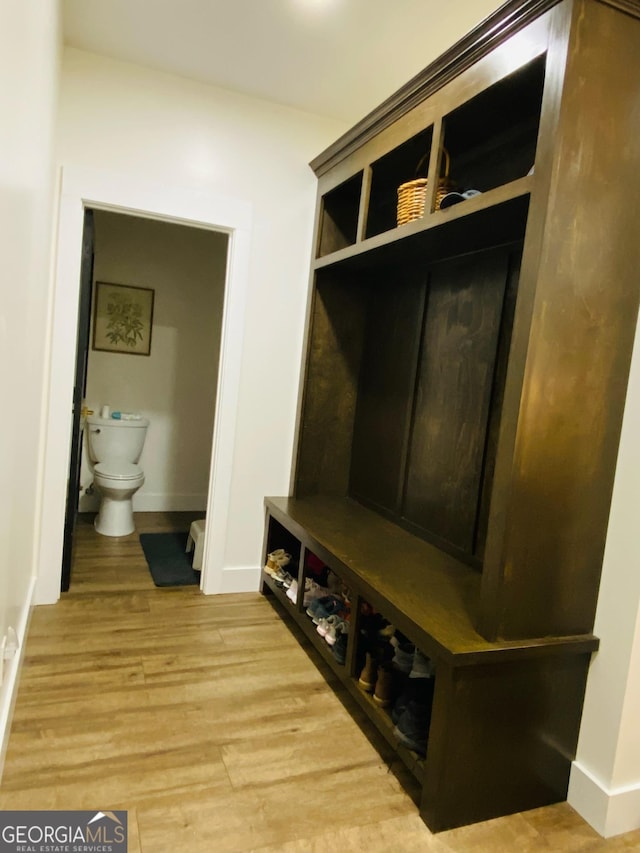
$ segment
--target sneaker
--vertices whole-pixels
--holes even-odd
[[[393,656],[392,663],[397,670],[405,675],[409,675],[413,667],[415,651],[415,645],[408,643],[392,642],[395,650]]]
[[[407,708],[394,728],[393,734],[402,744],[422,757],[426,757],[426,746],[428,737],[428,733],[425,726],[421,725],[419,717],[414,714]]]
[[[305,608],[309,607],[309,606],[313,600],[326,596],[330,594],[329,589],[320,585],[312,579],[307,578],[305,582],[305,589],[303,603]]]
[[[398,721],[393,732],[399,741],[413,751],[424,757],[426,752],[431,714],[431,703],[423,704],[411,699]]]
[[[284,549],[277,549],[277,550],[268,554],[267,562],[263,570],[269,575],[274,576],[278,569],[289,564],[291,560],[291,555],[287,553]]]
[[[430,678],[421,678],[417,679],[405,680],[403,689],[394,702],[391,712],[392,721],[397,724],[411,702],[421,706],[430,705],[433,699],[434,685],[434,679]]]
[[[329,646],[334,646],[339,636],[343,634],[347,635],[349,626],[347,622],[339,616],[334,622],[329,624],[325,636],[325,640]]]
[[[337,663],[343,666],[346,662],[346,656],[348,640],[348,632],[343,631],[338,634],[335,644],[332,647],[332,654]]]
[[[397,725],[397,724],[406,710],[410,699],[410,695],[407,691],[403,691],[396,699],[391,710],[391,718],[393,723]]]
[[[415,679],[432,678],[435,672],[435,668],[433,662],[416,648],[413,657],[412,667],[409,673],[409,678]]]
[[[433,678],[424,678],[417,682],[421,687],[409,700],[404,710],[399,717],[393,732],[400,742],[413,751],[424,757],[427,751],[427,741],[429,737],[429,726],[431,722],[431,710],[433,703],[433,693],[435,682]]]
[[[297,580],[294,579],[287,590],[286,593],[287,598],[289,598],[293,604],[297,604],[297,598],[298,584]]]
[[[343,621],[338,615],[333,614],[325,618],[321,618],[318,623],[316,630],[319,635],[326,639],[327,634],[331,629],[335,630],[335,626],[339,623]]]
[[[289,589],[294,580],[293,576],[280,566],[272,575],[275,582],[282,588]]]
[[[343,613],[345,610],[345,602],[340,598],[332,595],[328,595],[320,598],[314,599],[305,612],[312,618],[314,624],[318,625],[320,619],[329,617],[331,615]]]

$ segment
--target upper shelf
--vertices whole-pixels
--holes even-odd
[[[436,122],[398,143],[343,183],[324,194],[321,203],[317,268],[328,257],[333,263],[351,256],[351,252],[368,251],[383,244],[374,240],[384,234],[385,244],[494,206],[529,192],[532,183],[521,182],[532,174],[535,161],[545,74],[546,54],[541,54],[477,95],[461,103],[443,107],[445,114]],[[470,190],[480,194],[462,201],[445,211],[440,208],[444,192],[453,191],[461,194]],[[399,190],[405,187],[411,201],[411,215],[400,218]]]
[[[348,269],[365,268],[371,264],[400,263],[411,262],[415,255],[428,253],[431,260],[437,260],[492,246],[520,241],[524,235],[530,194],[533,186],[533,176],[528,176],[469,199],[464,202],[354,244],[345,247],[315,261],[314,268],[318,270],[333,268]]]

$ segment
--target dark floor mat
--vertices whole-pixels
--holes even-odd
[[[186,553],[185,551],[188,534],[185,532],[173,533],[144,533],[139,535],[140,542],[143,550],[155,585],[159,587],[194,585],[200,583],[200,572],[194,571],[191,565],[193,551]]]

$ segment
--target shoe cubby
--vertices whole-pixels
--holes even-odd
[[[398,759],[422,789],[421,815],[434,831],[520,809],[524,801],[553,801],[568,779],[569,756],[575,747],[588,661],[598,642],[592,636],[491,642],[481,637],[472,626],[472,611],[479,592],[479,574],[349,498],[314,496],[303,498],[267,498],[266,540],[300,555],[297,562],[299,585],[311,580],[316,565],[331,572],[348,591],[350,614],[344,662],[338,661],[306,611],[300,586],[295,602],[264,572],[262,590],[285,621],[297,626],[354,700],[359,712],[352,711],[362,726],[362,710],[369,725],[386,740],[389,760]],[[395,654],[383,653],[367,691],[359,685],[367,659],[372,629],[366,618],[373,613],[375,637],[392,627],[406,655],[419,655],[424,681],[412,679],[407,671],[387,680],[387,690],[375,697],[378,666],[392,667]],[[395,703],[403,695],[414,711],[400,723],[403,708]]]
[[[322,196],[321,207],[317,256],[322,257],[354,244],[357,238],[357,232],[363,176],[361,172]]]
[[[341,668],[345,667],[349,645],[351,614],[351,592],[340,576],[312,551],[305,547],[275,519],[271,519],[267,529],[261,589],[263,593],[274,595],[283,606],[294,611],[299,624],[317,649],[335,666]]]
[[[269,526],[265,546],[265,551],[266,555],[278,551],[283,551],[289,555],[290,559],[287,565],[291,573],[297,576],[301,552],[301,548],[300,541],[285,527],[274,520],[273,524]]]
[[[301,542],[283,526],[274,520],[273,524],[269,526],[266,532],[262,576],[262,589],[267,584],[291,605],[296,605],[297,599],[298,578],[300,573],[301,553]]]
[[[310,550],[304,549],[302,577],[303,579],[301,597],[299,604],[301,611],[315,629],[318,636],[324,643],[337,665],[344,668],[346,661],[351,622],[351,592],[340,576],[325,564],[323,560]]]
[[[528,175],[535,163],[545,72],[545,56],[541,56],[447,114],[443,120],[444,144],[450,158],[450,175],[455,188],[461,192],[473,189],[484,192]]]
[[[414,771],[426,757],[435,686],[436,667],[434,663],[404,634],[368,602],[361,599],[358,603],[358,616],[354,633],[355,655],[354,681],[361,692],[371,703],[371,709],[387,737],[409,769]]]
[[[428,127],[371,164],[371,182],[365,232],[366,238],[397,228],[398,188],[404,183],[427,176],[433,136],[433,127]]]

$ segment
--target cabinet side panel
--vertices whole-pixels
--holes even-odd
[[[366,312],[366,291],[357,284],[346,285],[330,276],[318,276],[312,310],[306,378],[299,439],[295,494],[300,497],[313,494],[346,495],[348,488],[352,440],[363,339],[364,319]]]
[[[538,660],[456,668],[436,696],[426,766],[426,776],[420,813],[434,832],[565,800],[571,763],[575,753],[590,655],[572,654]],[[437,736],[438,743],[431,744],[431,738]],[[436,692],[441,687],[436,676]]]
[[[543,635],[588,633],[593,625],[629,367],[638,310],[640,255],[639,224],[640,124],[640,22],[605,5],[589,1],[576,4],[556,146],[553,176],[541,252],[506,518],[502,581],[495,598],[498,636],[509,638]]]

